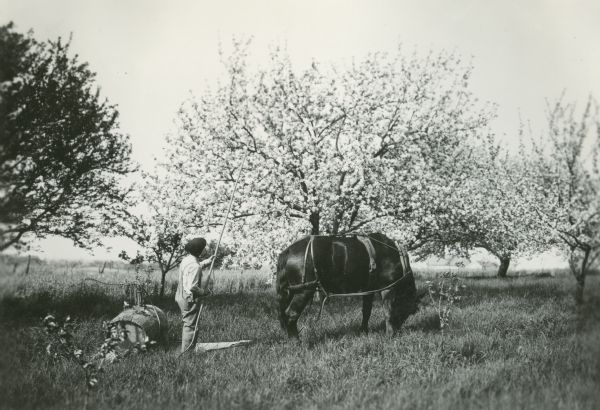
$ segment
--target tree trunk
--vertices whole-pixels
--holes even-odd
[[[31,255],[28,255],[28,259],[26,268],[25,273],[25,275],[28,275],[29,274],[31,259]]]
[[[320,220],[320,216],[319,212],[314,212],[310,214],[309,220],[312,226],[311,235],[319,235],[320,231],[320,227],[319,224]]]
[[[499,258],[500,259],[500,263],[497,275],[500,278],[506,278],[507,276],[507,272],[510,264],[511,258],[510,256],[504,256]]]
[[[309,220],[312,224],[312,228],[311,235],[319,235],[320,231],[320,225],[319,227],[320,219],[320,215],[318,212],[314,212],[310,214]],[[313,295],[313,300],[317,302],[320,302],[320,292],[315,292],[314,297]]]
[[[584,294],[585,278],[585,274],[583,277],[577,278],[576,277],[577,283],[575,293],[575,301],[577,305],[582,305],[584,300]]]
[[[161,281],[160,296],[161,300],[164,296],[165,281],[167,272],[165,271],[161,271]]]
[[[585,282],[591,248],[592,247],[587,247],[583,249],[584,255],[579,267],[577,261],[576,249],[572,249],[570,258],[569,263],[571,271],[575,278],[577,283],[575,293],[575,300],[577,305],[583,304],[584,298],[584,292]]]
[[[344,211],[342,210],[340,211],[336,211],[334,220],[332,225],[331,234],[336,235],[339,233],[340,228],[344,215]]]
[[[339,230],[340,220],[336,217],[333,222],[332,227],[331,234],[336,235],[338,234]]]

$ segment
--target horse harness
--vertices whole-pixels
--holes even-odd
[[[412,270],[408,262],[408,254],[405,248],[397,243],[395,248],[383,242],[370,237],[366,235],[361,235],[368,241],[373,241],[394,250],[398,251],[400,255],[400,260],[403,270],[403,275],[399,278],[384,287],[374,290],[360,292],[344,293],[334,293],[327,291],[322,284],[318,274],[314,257],[314,239],[316,235],[311,235],[305,251],[304,262],[304,268],[303,283],[295,285],[291,285],[287,288],[293,293],[304,290],[311,289],[319,290],[325,296],[322,301],[316,321],[320,319],[323,310],[328,298],[337,297],[366,296],[374,294],[394,288],[406,278],[412,275]],[[310,252],[313,263],[313,272],[315,276],[315,280],[306,283],[307,260]],[[364,240],[359,241],[367,248],[367,252],[370,254],[368,247],[364,244]],[[355,237],[360,235],[351,235]]]

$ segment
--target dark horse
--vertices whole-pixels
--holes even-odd
[[[385,311],[386,334],[393,335],[411,313],[417,312],[417,295],[414,278],[407,257],[402,261],[402,255],[394,242],[381,233],[365,235],[370,239],[375,251],[376,268],[370,272],[370,257],[366,247],[356,236],[307,236],[293,243],[279,255],[277,266],[277,290],[279,302],[279,316],[281,324],[290,337],[298,337],[297,320],[317,289],[322,289],[328,294],[356,293],[388,289],[362,296],[363,300],[362,313],[362,330],[366,333],[375,293],[380,293]]]

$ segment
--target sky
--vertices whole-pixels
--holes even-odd
[[[452,0],[374,0],[366,1],[314,0],[293,1],[287,0],[164,1],[148,0],[0,0],[0,25],[13,21],[20,32],[33,29],[35,37],[40,40],[72,37],[71,49],[96,72],[102,94],[119,107],[121,129],[131,137],[134,158],[147,168],[159,157],[167,134],[171,129],[178,108],[191,93],[198,94],[223,74],[218,52],[220,43],[226,48],[233,37],[253,37],[251,60],[255,64],[263,63],[269,46],[286,45],[294,63],[300,66],[313,61],[337,63],[360,57],[371,51],[394,51],[400,42],[406,50],[453,51],[473,61],[472,91],[483,101],[498,103],[498,117],[491,126],[507,145],[514,144],[520,118],[530,120],[535,130],[543,125],[545,100],[555,101],[564,90],[566,99],[584,102],[590,93],[600,100],[600,2],[569,0]],[[74,248],[69,241],[53,239],[39,243],[45,257],[68,258],[114,258],[121,248],[132,247],[120,241],[109,241],[114,250],[96,250],[94,255]]]

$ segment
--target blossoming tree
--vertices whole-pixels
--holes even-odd
[[[325,66],[314,62],[305,69],[295,70],[287,54],[279,49],[274,50],[266,67],[253,70],[246,63],[246,45],[237,43],[232,54],[225,61],[227,81],[183,105],[178,118],[180,130],[170,138],[165,158],[158,172],[165,175],[169,201],[184,214],[201,214],[207,224],[221,221],[243,158],[247,156],[232,214],[232,234],[239,257],[271,259],[282,249],[301,234],[338,234],[383,229],[416,249],[426,243],[423,226],[434,222],[437,216],[428,203],[439,203],[450,187],[465,178],[463,165],[470,155],[471,142],[488,133],[487,126],[493,115],[493,107],[479,104],[468,88],[472,68],[454,55],[446,53],[404,56],[399,49],[396,55],[372,54],[347,66]]]
[[[590,97],[586,103],[582,111],[578,112],[577,104],[564,102],[563,97],[547,108],[548,129],[534,146],[532,153],[523,151],[524,162],[528,164],[529,177],[515,182],[522,192],[529,192],[530,204],[537,215],[540,223],[568,250],[570,269],[577,282],[575,297],[577,302],[582,302],[586,276],[590,268],[597,259],[600,248],[600,121],[598,103]]]
[[[460,184],[454,185],[445,199],[445,206],[449,211],[439,216],[434,226],[428,226],[432,240],[420,250],[420,254],[443,254],[449,250],[455,253],[464,254],[475,248],[482,248],[499,259],[498,277],[506,277],[511,260],[514,256],[535,253],[547,249],[550,244],[545,228],[540,225],[538,217],[531,205],[531,194],[527,191],[518,190],[515,182],[527,177],[526,169],[518,157],[501,149],[499,143],[490,139],[481,143],[469,163],[470,171]]]

